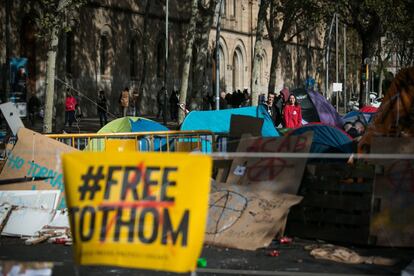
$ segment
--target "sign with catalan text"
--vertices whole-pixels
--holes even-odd
[[[123,153],[71,153],[63,155],[63,170],[67,204],[69,208],[70,220],[75,252],[75,260],[82,265],[105,265],[160,270],[184,273],[195,270],[197,259],[200,255],[203,243],[207,217],[212,162],[210,157],[202,155],[192,155],[177,153],[146,153],[127,152]]]

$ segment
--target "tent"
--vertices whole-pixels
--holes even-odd
[[[313,139],[310,151],[312,153],[353,153],[352,139],[346,132],[339,128],[326,125],[322,124],[309,124],[292,130],[286,135],[300,135],[307,132],[313,132]]]
[[[360,110],[361,112],[366,113],[374,113],[378,111],[378,108],[373,106],[369,106],[367,105],[363,107]]]
[[[342,119],[344,124],[349,122],[352,123],[353,123],[358,120],[362,122],[364,125],[368,125],[371,121],[375,113],[370,113],[358,111],[349,111]]]
[[[97,133],[110,133],[131,132],[164,131],[169,131],[169,129],[163,125],[159,123],[146,118],[138,117],[123,117],[114,120],[110,122],[100,129]]]
[[[181,130],[209,130],[215,133],[225,134],[229,133],[230,127],[231,115],[242,115],[249,116],[257,118],[261,118],[264,120],[261,133],[265,137],[276,137],[280,136],[273,123],[271,118],[264,107],[265,106],[259,105],[260,106],[246,107],[240,108],[219,110],[211,111],[194,111],[190,112],[182,123]]]
[[[161,124],[157,122],[145,118],[139,117],[123,117],[114,120],[110,122],[100,129],[97,133],[118,133],[141,132],[152,132],[169,131],[169,129]],[[149,151],[151,148],[151,143],[152,143],[154,151],[162,151],[165,147],[167,142],[165,138],[161,138],[155,137],[152,141],[144,138],[139,140],[139,147],[141,151]],[[88,146],[86,150],[99,151],[106,147],[104,145],[105,141],[102,139],[94,138]]]
[[[401,70],[393,80],[373,120],[358,145],[359,151],[364,152],[369,152],[371,141],[373,136],[393,137],[398,137],[402,136],[409,137],[414,137],[414,88],[414,67],[410,67]]]
[[[302,116],[305,121],[309,123],[314,122],[320,122],[324,124],[341,128],[343,124],[342,118],[335,109],[322,95],[317,92],[310,90],[306,90],[302,88],[298,88],[293,90],[292,92],[300,103],[302,108]]]

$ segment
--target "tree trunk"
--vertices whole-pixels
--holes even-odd
[[[258,103],[258,98],[260,93],[261,85],[261,78],[260,73],[261,67],[260,69],[262,59],[263,59],[262,55],[263,51],[263,37],[267,12],[267,8],[270,3],[266,0],[262,0],[260,6],[258,14],[258,18],[256,35],[256,39],[254,49],[253,65],[252,74],[252,91],[251,95],[252,99],[252,106],[256,106]]]
[[[53,125],[52,123],[53,115],[54,97],[55,75],[56,60],[57,48],[59,41],[56,28],[51,31],[51,42],[50,47],[47,54],[48,58],[47,62],[46,79],[46,83],[45,106],[45,111],[43,129],[43,133],[51,133]]]
[[[272,43],[272,56],[270,72],[270,77],[269,81],[268,92],[274,92],[275,90],[277,74],[278,64],[278,59],[282,45],[278,41],[274,43]]]
[[[214,22],[215,11],[219,10],[220,0],[210,0],[210,4],[209,8],[202,13],[199,13],[198,27],[196,28],[197,36],[197,40],[195,44],[197,51],[196,61],[193,66],[194,70],[192,86],[192,90],[193,92],[191,97],[193,102],[199,107],[202,103],[203,94],[204,96],[207,91],[205,91],[205,80],[207,66],[207,62],[210,31]]]
[[[145,11],[143,27],[142,49],[142,64],[141,79],[139,87],[140,95],[144,95],[143,91],[143,87],[145,83],[146,80],[148,55],[149,51],[148,50],[148,36],[149,38],[148,28],[149,14],[152,0],[147,0],[147,5],[146,3]]]
[[[192,57],[194,39],[198,10],[198,0],[192,0],[191,16],[189,25],[187,33],[187,43],[184,61],[180,91],[180,98],[179,103],[185,105],[186,103],[187,93],[188,89],[188,85],[190,69]],[[180,125],[184,119],[185,115],[183,111],[179,109],[179,115],[178,118]]]

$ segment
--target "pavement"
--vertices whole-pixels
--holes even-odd
[[[369,264],[347,264],[315,259],[305,250],[303,246],[318,243],[317,241],[299,239],[295,238],[291,244],[279,244],[275,241],[267,248],[254,251],[246,251],[208,246],[204,246],[201,257],[206,259],[207,267],[197,269],[196,275],[302,275],[306,276],[327,275],[401,275],[401,271],[414,259],[414,249],[408,249],[365,247],[359,247],[347,246],[365,257],[373,255],[397,259],[397,263],[393,266],[381,266]],[[99,276],[110,275],[176,275],[172,273],[104,266],[77,266],[73,260],[73,246],[46,243],[28,246],[20,239],[1,237],[0,242],[0,261],[31,262],[54,262],[53,275],[95,275]],[[279,256],[273,257],[269,255],[269,251],[279,250]]]

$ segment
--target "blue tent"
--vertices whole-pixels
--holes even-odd
[[[322,124],[309,124],[293,130],[286,135],[300,135],[304,133],[312,131],[313,133],[313,139],[310,151],[312,153],[353,153],[352,138],[345,132],[339,128],[326,125]]]
[[[343,120],[344,124],[349,122],[353,123],[358,120],[367,125],[371,122],[373,117],[376,113],[366,113],[359,111],[350,111],[345,115],[343,116]]]
[[[230,123],[232,115],[242,115],[249,116],[257,118],[261,118],[264,120],[261,133],[265,137],[276,137],[280,136],[274,125],[270,116],[262,105],[252,107],[247,107],[231,109],[227,109],[214,111],[193,111],[189,113],[183,122],[180,130],[209,130],[215,133],[229,133],[230,129]]]

